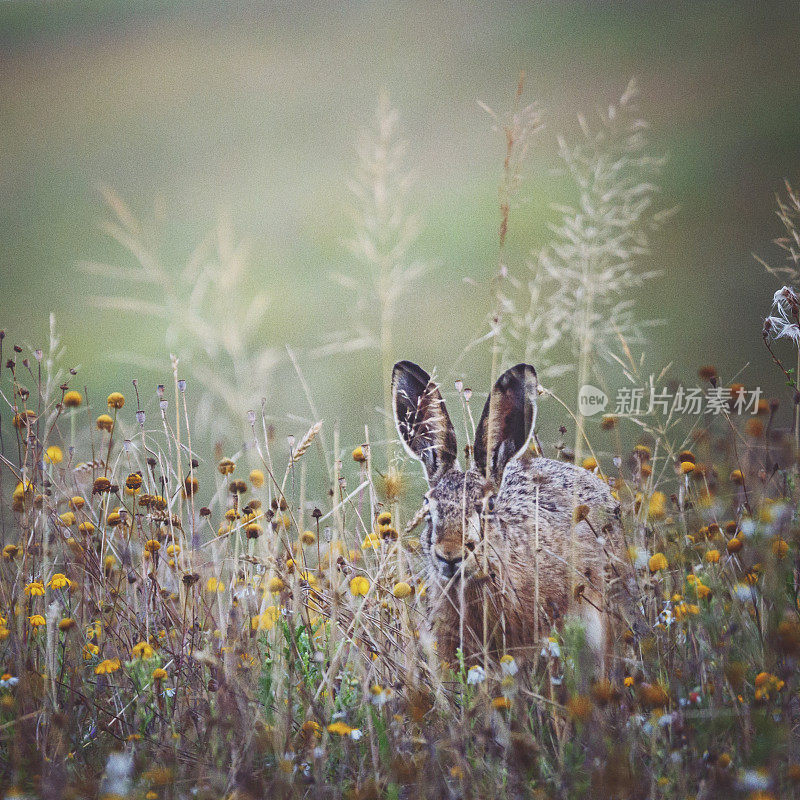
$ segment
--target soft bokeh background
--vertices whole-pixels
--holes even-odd
[[[125,261],[98,228],[106,214],[97,186],[109,185],[139,214],[161,219],[166,259],[178,265],[223,214],[253,246],[247,284],[268,294],[271,305],[260,333],[266,348],[290,344],[301,354],[349,317],[349,294],[330,280],[330,272],[353,272],[352,258],[342,242],[354,231],[348,182],[356,169],[356,133],[371,124],[381,89],[399,110],[410,163],[419,175],[410,199],[426,225],[414,254],[438,266],[395,326],[396,354],[445,371],[469,341],[481,333],[487,308],[488,279],[497,265],[498,183],[503,151],[476,99],[503,110],[512,98],[519,70],[526,71],[526,97],[541,104],[546,128],[535,140],[524,191],[529,201],[511,216],[509,264],[521,272],[525,254],[546,244],[550,202],[564,198],[557,175],[556,134],[577,135],[576,115],[612,102],[635,75],[656,150],[670,155],[662,180],[664,205],[678,205],[678,214],[657,237],[650,265],[665,272],[641,297],[642,316],[666,318],[647,353],[654,370],[674,361],[674,374],[693,384],[697,365],[711,362],[728,378],[752,361],[742,378],[775,390],[781,385],[762,353],[759,328],[778,284],[753,261],[752,252],[777,263],[774,194],[800,171],[800,13],[794,2],[392,3],[100,2],[86,3],[0,3],[0,320],[12,342],[45,343],[49,310],[54,312],[70,365],[81,364],[78,381],[102,396],[113,388],[128,391],[134,374],[147,388],[170,377],[164,322],[94,310],[89,297],[145,290],[77,270],[79,260]],[[302,363],[323,417],[340,417],[347,437],[357,439],[381,399],[380,368],[373,352]],[[293,368],[282,363],[264,394],[277,419],[287,412],[309,417]],[[485,349],[464,363],[476,388],[483,388],[490,370]],[[123,364],[112,357],[122,351],[163,362],[162,372]],[[287,420],[283,429],[300,435],[303,425]]]

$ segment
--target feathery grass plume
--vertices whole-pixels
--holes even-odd
[[[357,269],[347,275],[335,273],[334,279],[354,294],[352,328],[336,335],[329,344],[316,351],[320,356],[366,348],[378,348],[381,356],[381,381],[384,393],[383,406],[388,449],[394,437],[390,394],[391,372],[395,359],[393,340],[397,326],[397,308],[402,299],[407,297],[431,266],[413,257],[412,250],[421,228],[419,216],[410,210],[410,191],[414,182],[414,175],[407,165],[407,143],[399,135],[399,112],[391,105],[387,93],[381,93],[373,128],[362,131],[358,145],[358,168],[349,185],[354,201],[353,213],[357,229],[346,245],[357,263]]]
[[[200,432],[211,430],[216,436],[247,433],[244,421],[248,410],[257,406],[280,359],[277,349],[265,347],[262,327],[269,304],[267,294],[253,291],[246,281],[251,248],[247,241],[237,241],[230,220],[223,216],[217,225],[188,256],[183,264],[170,263],[161,255],[155,224],[141,222],[112,190],[103,187],[102,192],[111,216],[103,222],[102,229],[128,253],[131,265],[119,266],[92,261],[80,264],[84,271],[147,287],[151,299],[145,301],[126,295],[98,297],[92,301],[102,309],[145,316],[164,328],[166,350],[180,353],[184,365],[203,390],[196,412],[195,422]],[[160,368],[162,360],[143,361],[141,354],[122,353],[121,360],[151,368]]]
[[[513,323],[520,315],[516,299],[520,289],[520,282],[508,265],[506,257],[506,244],[512,211],[523,202],[524,170],[532,139],[542,128],[541,113],[536,102],[523,104],[525,74],[521,71],[510,110],[505,113],[498,113],[481,100],[477,103],[493,120],[492,131],[499,135],[503,144],[503,158],[502,177],[498,188],[499,216],[497,265],[490,284],[491,293],[487,335],[492,343],[493,362],[491,380],[495,379],[501,364],[505,364],[514,345],[511,340],[519,337],[519,326]],[[548,337],[543,336],[537,322],[532,324],[536,331],[525,330],[526,341],[546,342]],[[482,337],[468,345],[463,355],[487,337]],[[537,358],[537,364],[545,360]]]
[[[559,136],[559,152],[576,199],[572,204],[554,206],[561,220],[552,226],[553,240],[529,265],[530,277],[525,287],[528,297],[514,304],[514,312],[509,314],[507,340],[513,347],[506,360],[522,357],[542,365],[541,374],[560,374],[573,368],[553,361],[557,346],[564,342],[578,368],[578,387],[591,379],[597,359],[611,359],[623,339],[630,346],[644,341],[644,331],[656,322],[637,319],[632,292],[657,276],[657,271],[643,269],[642,260],[648,255],[650,238],[671,212],[656,208],[657,180],[665,159],[651,155],[646,134],[648,126],[638,114],[636,85],[632,80],[619,101],[600,114],[595,122],[579,117],[583,138],[574,144]]]
[[[785,262],[782,266],[772,266],[756,254],[755,259],[771,274],[779,278],[784,282],[796,284],[800,283],[800,199],[789,181],[785,180],[785,196],[776,195],[777,215],[784,228],[784,235],[775,239],[774,243],[786,253]]]
[[[650,238],[671,212],[656,209],[657,181],[665,160],[651,155],[646,134],[648,126],[638,113],[636,84],[632,80],[620,100],[599,115],[595,125],[580,116],[583,139],[574,145],[559,137],[560,154],[578,197],[574,205],[560,206],[561,222],[553,226],[554,241],[541,255],[539,266],[550,279],[553,291],[547,301],[553,329],[569,342],[573,356],[578,360],[579,386],[586,382],[598,357],[607,359],[618,350],[621,337],[630,345],[644,341],[644,330],[655,322],[638,319],[630,293],[657,276],[658,272],[642,268],[642,260],[648,255]]]

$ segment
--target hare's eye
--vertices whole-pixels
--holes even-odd
[[[493,512],[495,509],[495,500],[494,496],[490,496],[487,500],[486,507],[489,512]]]
[[[475,543],[473,542],[468,542],[464,545],[469,552],[473,552],[475,549]]]
[[[480,515],[483,511],[483,507],[481,503],[476,503],[474,507],[475,512]]]

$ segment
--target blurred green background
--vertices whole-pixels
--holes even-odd
[[[777,392],[781,383],[764,355],[759,332],[778,282],[753,261],[754,251],[775,264],[783,258],[770,241],[781,232],[773,204],[784,178],[799,179],[800,151],[800,13],[796,2],[396,3],[185,2],[0,3],[0,323],[13,343],[46,344],[48,312],[54,311],[68,365],[82,365],[77,384],[90,386],[97,397],[117,388],[129,393],[132,375],[146,388],[170,378],[165,321],[95,310],[90,297],[139,291],[136,286],[77,270],[80,260],[126,261],[98,228],[106,213],[97,186],[109,185],[139,214],[157,213],[163,224],[166,261],[178,265],[224,213],[238,234],[253,241],[247,285],[268,294],[271,305],[259,333],[266,349],[291,344],[301,355],[326,332],[345,326],[352,317],[351,296],[328,278],[331,272],[356,274],[345,241],[354,231],[348,182],[356,170],[356,134],[372,123],[379,93],[384,88],[399,111],[410,164],[418,175],[410,200],[425,226],[413,254],[437,266],[394,326],[395,353],[445,372],[486,321],[489,278],[497,262],[498,192],[504,146],[475,100],[501,110],[509,106],[520,69],[526,72],[526,98],[541,104],[546,128],[534,140],[523,193],[529,201],[511,214],[508,263],[522,273],[525,254],[546,244],[551,202],[564,199],[555,135],[578,136],[577,115],[608,105],[637,77],[655,151],[670,156],[661,181],[664,205],[679,211],[657,237],[647,266],[665,273],[640,295],[641,315],[666,319],[647,352],[653,370],[674,361],[674,374],[693,385],[698,364],[714,363],[725,379],[752,362],[740,378]],[[381,401],[381,369],[373,351],[302,362],[322,417],[341,418],[346,441],[358,441]],[[292,366],[282,362],[263,391],[280,430],[301,436],[304,425],[284,415],[310,416]],[[474,351],[463,365],[475,389],[485,388],[490,368],[486,349]],[[112,357],[123,351],[163,363],[163,371],[125,365]]]

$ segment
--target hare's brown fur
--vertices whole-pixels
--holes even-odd
[[[464,474],[454,470],[430,492],[430,500],[440,507],[436,523],[430,519],[422,537],[439,651],[449,661],[460,645],[468,656],[482,651],[485,635],[490,652],[522,655],[561,621],[569,611],[585,612],[590,642],[600,649],[607,647],[607,621],[593,612],[608,613],[607,605],[618,592],[608,586],[618,582],[622,541],[618,506],[605,482],[574,464],[538,457],[528,452],[508,463],[495,502],[494,513],[481,515],[481,536],[470,558],[476,562],[474,572],[454,581],[441,574],[437,553],[450,558],[462,552],[460,525],[463,507],[472,510],[493,487],[474,469]],[[583,505],[590,509],[586,518],[574,523],[575,509]],[[456,524],[442,523],[440,518],[447,514]],[[484,624],[484,604],[488,612]]]
[[[395,412],[401,436],[410,452],[424,463],[430,488],[426,494],[427,524],[421,539],[439,653],[451,663],[459,646],[468,659],[485,651],[525,658],[536,643],[571,612],[585,618],[588,639],[601,661],[608,646],[611,617],[616,616],[613,606],[619,594],[623,544],[618,505],[606,483],[594,474],[571,463],[538,457],[529,445],[535,414],[535,371],[528,365],[519,365],[503,375],[493,390],[476,433],[475,464],[463,473],[455,459],[455,435],[437,387],[417,366],[404,361],[395,368]]]

